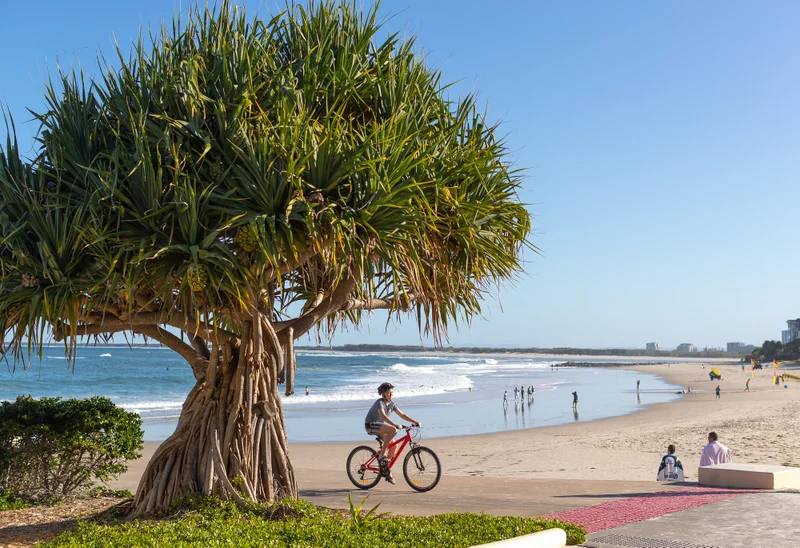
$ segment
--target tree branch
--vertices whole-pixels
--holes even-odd
[[[327,241],[321,244],[318,249],[313,243],[310,243],[307,249],[297,255],[297,257],[292,259],[281,265],[276,269],[273,267],[265,273],[265,279],[271,281],[296,269],[306,263],[312,258],[330,245]]]
[[[322,319],[340,308],[346,301],[351,291],[355,288],[359,281],[359,275],[354,275],[346,279],[342,280],[329,296],[322,300],[320,304],[294,320],[293,320],[281,330],[281,342],[285,343],[287,328],[293,327],[293,340],[305,335],[309,331]]]
[[[104,334],[110,334],[121,331],[132,330],[137,326],[146,326],[169,325],[185,332],[191,336],[195,336],[219,344],[225,343],[238,344],[238,338],[236,334],[220,328],[209,328],[197,323],[196,319],[185,316],[180,310],[172,309],[168,311],[147,312],[130,315],[122,319],[111,316],[97,317],[97,323],[84,323],[75,327],[75,336],[84,336]],[[70,326],[65,324],[61,327],[54,327],[54,337],[56,341],[60,341],[70,334]]]
[[[382,309],[404,311],[409,310],[414,299],[414,294],[408,294],[405,298],[399,299],[372,299],[368,300],[356,299],[347,299],[338,311],[357,310],[377,310]]]
[[[208,360],[210,357],[210,352],[207,345],[205,340],[200,337],[190,335],[190,342],[193,349],[204,359]]]
[[[401,311],[408,311],[411,307],[415,298],[413,293],[408,293],[403,299],[375,299],[367,300],[351,298],[346,300],[339,306],[338,310],[331,310],[324,314],[320,314],[320,309],[328,304],[319,303],[308,311],[299,317],[294,319],[276,322],[272,322],[273,329],[279,334],[282,343],[285,343],[287,338],[286,330],[292,328],[297,329],[304,317],[317,313],[318,321],[335,311],[339,312],[351,310],[378,310],[383,309]],[[305,330],[303,334],[307,333],[310,328]]]
[[[157,341],[171,349],[183,357],[189,364],[192,368],[196,380],[201,381],[205,379],[208,365],[208,360],[203,358],[190,346],[183,342],[176,336],[157,326],[144,325],[146,326],[137,326],[132,329],[133,332],[140,334]]]

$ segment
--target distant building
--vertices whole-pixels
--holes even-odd
[[[650,342],[646,343],[646,350],[651,351],[658,351],[659,349],[659,344],[656,342]]]
[[[750,344],[746,344],[742,342],[728,342],[726,351],[733,353],[750,353],[756,348],[755,345]]]
[[[690,343],[683,343],[678,345],[677,350],[679,352],[687,352],[687,353],[696,351],[695,345]]]
[[[787,325],[788,329],[782,331],[782,343],[786,344],[790,342],[795,339],[800,338],[800,318],[792,320],[787,320]]]

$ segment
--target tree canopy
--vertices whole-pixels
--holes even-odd
[[[429,68],[413,42],[392,34],[382,40],[376,6],[362,12],[351,2],[317,1],[293,6],[270,20],[251,19],[227,1],[217,8],[193,8],[187,18],[140,38],[129,55],[118,49],[116,61],[101,60],[99,77],[90,79],[77,70],[55,74],[46,89],[47,109],[34,115],[41,125],[35,159],[22,159],[11,124],[6,146],[0,149],[0,329],[18,354],[24,341],[42,342],[51,326],[59,340],[131,330],[162,340],[170,334],[152,325],[170,325],[190,333],[234,338],[252,307],[266,307],[278,333],[291,326],[295,338],[319,325],[331,330],[342,321],[359,322],[364,310],[415,311],[420,329],[440,341],[450,324],[479,314],[483,293],[521,269],[521,248],[529,245],[530,217],[517,195],[523,175],[511,166],[504,140],[476,107],[475,98],[449,99],[439,71]]]

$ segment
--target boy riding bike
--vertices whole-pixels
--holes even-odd
[[[381,397],[375,401],[365,417],[365,429],[368,434],[380,437],[382,442],[378,458],[385,480],[392,484],[396,484],[387,465],[389,460],[394,457],[394,448],[391,448],[388,458],[385,454],[389,445],[402,425],[395,424],[388,415],[393,411],[402,418],[410,422],[415,426],[420,427],[420,423],[401,411],[392,400],[393,394],[393,385],[385,381],[378,388],[378,392]]]

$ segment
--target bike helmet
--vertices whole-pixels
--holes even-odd
[[[394,387],[391,383],[385,382],[380,385],[377,390],[379,394],[380,395],[389,390],[394,388]]]

